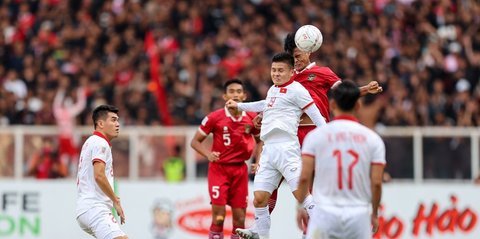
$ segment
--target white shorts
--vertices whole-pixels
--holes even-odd
[[[301,161],[300,146],[297,140],[292,142],[272,143],[263,145],[259,168],[254,179],[254,191],[265,191],[272,193],[278,186],[283,176],[288,183],[293,193],[298,187],[298,182],[301,172]]]
[[[317,205],[311,215],[307,229],[307,239],[320,239],[343,238],[368,239],[372,239],[372,232],[369,207],[365,206],[354,206],[344,207]]]
[[[112,239],[116,237],[127,236],[120,228],[116,220],[111,211],[106,208],[94,207],[77,217],[77,221],[80,226],[84,231],[98,239]]]

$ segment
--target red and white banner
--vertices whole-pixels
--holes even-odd
[[[380,230],[375,238],[462,238],[480,238],[479,216],[480,210],[480,188],[469,184],[401,184],[385,184],[380,220]],[[169,184],[153,181],[119,181],[118,189],[126,216],[126,224],[121,226],[130,238],[155,239],[207,239],[211,220],[210,207],[207,191],[207,183],[203,181],[187,183]],[[50,239],[73,238],[91,238],[81,230],[75,221],[75,206],[76,194],[74,181],[15,181],[5,180],[0,183],[0,238],[37,238]],[[271,238],[277,239],[286,238],[292,239],[301,238],[301,232],[297,229],[295,221],[295,209],[296,203],[287,186],[283,185],[280,191],[277,207],[272,216]],[[250,197],[247,219],[247,226],[253,222],[253,209]],[[231,231],[231,218],[230,213],[225,222],[226,239]]]

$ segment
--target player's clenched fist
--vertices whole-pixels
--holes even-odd
[[[227,101],[225,105],[226,105],[227,108],[232,108],[234,109],[238,107],[238,106],[237,102],[231,99]]]
[[[368,93],[372,94],[376,94],[382,92],[383,90],[383,89],[379,84],[377,81],[372,81],[368,83]]]

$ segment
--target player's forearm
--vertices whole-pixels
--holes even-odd
[[[192,148],[201,155],[207,159],[210,152],[210,151],[203,147],[202,143],[198,141],[194,140],[190,144]]]
[[[304,111],[318,128],[320,126],[326,125],[326,122],[324,117],[323,117],[318,109],[315,104],[310,105],[312,106],[307,107]]]
[[[299,194],[298,200],[297,198],[299,204],[301,204],[303,203],[305,199],[308,194],[308,185],[310,184],[308,178],[306,177],[301,176],[299,182],[298,189],[298,196]]]
[[[100,174],[96,174],[95,176],[95,180],[97,184],[100,188],[112,201],[112,202],[116,202],[118,201],[117,197],[109,183],[105,175]]]
[[[359,87],[360,92],[360,96],[364,96],[368,94],[369,90],[369,86],[367,85]]]
[[[382,185],[380,184],[372,184],[371,188],[372,190],[372,214],[376,216],[378,215],[378,209],[380,204],[382,192]]]
[[[257,142],[255,150],[255,154],[256,162],[254,162],[258,165],[260,163],[261,155],[264,143],[260,139],[256,139]]]
[[[302,155],[302,168],[299,180],[299,184],[297,189],[299,197],[297,198],[298,202],[302,204],[309,193],[309,185],[311,184],[313,172],[314,164],[314,159],[312,156],[306,155]]]
[[[265,100],[263,100],[259,101],[246,103],[238,103],[237,106],[239,110],[250,112],[262,112],[265,110],[265,106],[266,106]]]

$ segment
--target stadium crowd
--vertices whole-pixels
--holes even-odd
[[[96,106],[106,102],[120,108],[121,125],[198,125],[207,113],[223,106],[222,85],[227,79],[238,78],[245,81],[250,100],[263,99],[270,84],[270,60],[272,55],[283,50],[283,40],[286,34],[305,24],[313,24],[321,29],[324,39],[323,46],[312,57],[318,64],[328,66],[343,79],[355,80],[360,86],[375,79],[385,88],[382,94],[363,98],[364,106],[358,118],[369,127],[384,126],[480,126],[480,2],[473,0],[376,0],[372,1],[348,0],[187,0],[120,0],[100,1],[84,0],[72,1],[50,0],[3,0],[0,4],[0,125],[55,125],[54,100],[58,92],[66,92],[65,106],[69,107],[79,100],[78,91],[86,94],[86,106],[76,119],[80,125],[91,124],[89,112]],[[425,162],[445,168],[447,164],[436,164],[436,155]],[[468,172],[469,165],[464,165],[459,171]],[[404,170],[411,173],[410,165]],[[399,165],[405,165],[399,157]]]
[[[354,80],[360,84],[373,80],[379,81],[386,90],[382,95],[364,98],[365,107],[360,117],[364,124],[373,127],[377,124],[389,125],[443,125],[480,126],[479,102],[480,98],[479,78],[480,74],[480,2],[471,0],[458,1],[448,0],[426,1],[400,0],[396,1],[380,0],[371,1],[257,0],[156,1],[152,0],[74,1],[45,0],[39,1],[9,0],[0,2],[0,121],[1,125],[24,124],[54,124],[52,105],[57,88],[69,89],[71,98],[75,98],[75,88],[82,86],[87,90],[88,101],[86,109],[78,118],[79,124],[89,124],[89,111],[96,105],[105,102],[119,106],[124,125],[162,125],[162,115],[170,115],[174,125],[198,124],[205,114],[222,105],[221,86],[226,79],[237,78],[246,81],[251,101],[263,98],[271,82],[269,78],[269,63],[271,54],[282,51],[282,40],[286,34],[305,24],[313,24],[320,28],[324,37],[324,44],[316,54],[318,64],[331,67],[341,78]],[[146,34],[151,32],[155,43],[153,48],[160,56],[160,80],[166,94],[165,98],[168,108],[159,109],[150,79],[151,62],[144,45]]]

